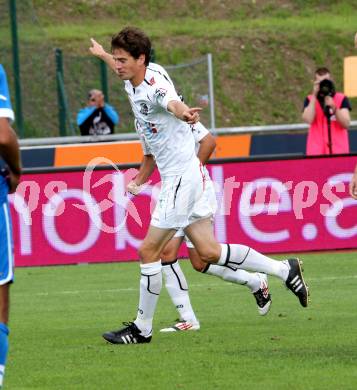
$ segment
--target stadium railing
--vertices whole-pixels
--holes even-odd
[[[101,136],[76,136],[56,137],[20,139],[20,146],[24,147],[67,144],[86,143],[96,142],[127,141],[138,140],[138,135],[134,132],[129,133],[124,133]],[[276,125],[254,126],[230,127],[212,129],[215,135],[232,135],[255,134],[268,134],[291,133],[306,133],[308,129],[308,124],[298,123],[300,124],[286,124]],[[349,130],[357,130],[357,121],[352,121]]]

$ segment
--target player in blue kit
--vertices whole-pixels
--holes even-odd
[[[8,339],[9,331],[8,327],[9,309],[9,287],[13,280],[13,271],[14,265],[12,235],[12,230],[8,200],[8,194],[15,191],[20,179],[21,169],[20,152],[16,134],[10,125],[10,121],[14,120],[14,113],[12,109],[10,99],[5,70],[0,63],[0,156],[6,165],[1,169],[0,180],[0,388],[2,387],[8,348]]]

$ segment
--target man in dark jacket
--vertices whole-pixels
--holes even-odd
[[[77,124],[79,127],[82,135],[106,135],[114,133],[114,126],[119,123],[119,116],[115,109],[104,101],[104,95],[101,90],[94,89],[89,92],[87,106],[79,111],[77,115]]]

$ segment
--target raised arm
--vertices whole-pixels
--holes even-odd
[[[101,45],[96,41],[92,38],[90,40],[92,45],[89,49],[90,52],[95,56],[106,62],[109,67],[116,73],[117,73],[117,71],[115,66],[115,62],[112,55],[104,50],[103,46]]]
[[[350,113],[348,109],[346,108],[336,108],[335,113],[337,121],[341,124],[341,126],[347,129],[349,128],[350,124]]]
[[[311,97],[308,104],[304,109],[302,114],[302,118],[305,123],[310,124],[314,121],[316,113],[316,109],[315,109],[317,102],[317,95],[319,88],[319,81],[314,81],[313,85],[313,89],[311,95]]]

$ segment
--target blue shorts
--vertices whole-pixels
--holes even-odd
[[[8,201],[0,201],[0,285],[3,285],[13,281],[14,273],[14,261],[13,250],[12,227],[9,206]]]

